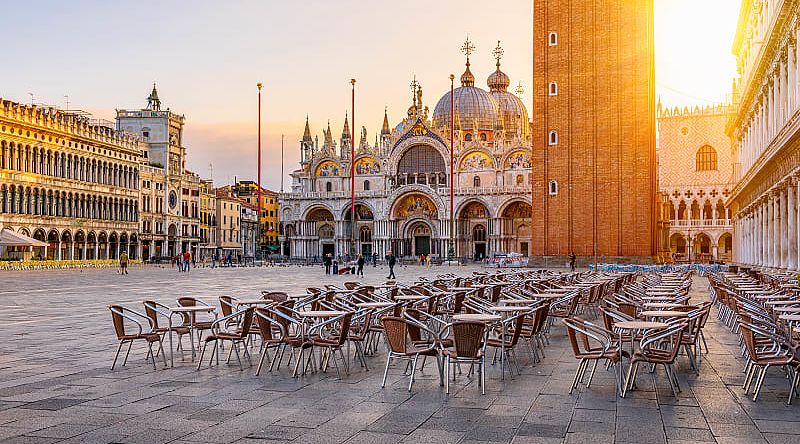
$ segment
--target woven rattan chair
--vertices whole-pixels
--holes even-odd
[[[263,308],[256,308],[254,315],[255,321],[257,325],[257,331],[260,336],[262,341],[261,348],[262,353],[256,373],[256,377],[260,374],[265,358],[269,358],[270,364],[269,371],[272,371],[275,360],[280,350],[284,345],[283,337],[286,335],[282,325],[273,318],[270,310]],[[275,358],[270,358],[269,351],[272,348],[276,349],[276,354]],[[275,334],[276,329],[281,333]]]
[[[198,363],[198,371],[202,364],[203,357],[209,342],[214,342],[214,347],[210,356],[209,366],[212,364],[215,356],[217,357],[217,364],[219,364],[218,347],[220,342],[230,341],[232,350],[236,352],[237,360],[239,364],[240,370],[243,370],[239,349],[239,345],[245,346],[245,353],[247,352],[245,343],[248,338],[250,329],[252,325],[254,312],[254,307],[249,307],[243,310],[235,312],[228,316],[223,317],[216,320],[212,323],[210,328],[211,332],[205,339]],[[231,330],[223,330],[226,326],[236,325],[239,327]],[[229,322],[235,319],[239,319],[236,323]],[[229,354],[228,361],[230,360],[230,352]]]
[[[398,359],[412,362],[412,365],[408,390],[411,391],[413,384],[418,360],[420,356],[435,356],[437,360],[440,377],[440,384],[443,384],[443,371],[438,345],[433,345],[420,347],[413,344],[410,339],[408,333],[408,329],[409,325],[413,325],[412,321],[393,316],[385,316],[381,320],[386,341],[388,347],[387,360],[381,387],[385,387],[389,366],[393,359]]]
[[[443,329],[439,336],[443,338],[447,330],[451,330],[453,335],[453,349],[446,349],[442,351],[446,361],[445,364],[446,393],[449,393],[451,366],[453,371],[453,379],[455,379],[455,365],[462,363],[470,364],[472,369],[477,364],[477,370],[479,374],[478,381],[482,394],[485,394],[485,351],[486,343],[484,339],[486,328],[485,324],[481,322],[461,321],[456,321],[447,328]]]
[[[664,368],[673,393],[676,398],[681,390],[673,366],[680,349],[682,336],[687,324],[684,322],[671,325],[664,329],[647,331],[643,334],[640,344],[640,349],[633,353],[623,388],[623,398],[634,383],[640,363],[645,362],[655,366],[662,365]],[[652,371],[653,379],[656,371]]]
[[[499,358],[507,361],[507,366],[513,375],[512,365],[517,368],[517,373],[521,375],[521,368],[516,357],[515,350],[523,331],[527,313],[523,312],[503,321],[506,327],[506,333],[503,337],[502,328],[497,331],[498,337],[490,337],[486,339],[486,346],[491,347],[495,349],[495,354],[493,360],[493,364],[495,363],[498,350],[506,354]]]
[[[607,361],[614,367],[616,384],[618,392],[622,393],[621,374],[619,367],[620,357],[620,350],[618,345],[612,338],[611,333],[598,326],[579,318],[568,318],[561,321],[567,327],[567,332],[575,358],[579,360],[579,364],[569,392],[571,394],[578,384],[583,381],[589,363],[593,361],[593,366],[586,384],[587,389],[590,385],[599,361]],[[626,355],[625,351],[621,352]]]
[[[176,316],[182,320],[184,318],[177,313],[173,314],[169,312],[169,307],[165,305],[152,300],[144,300],[143,305],[145,310],[145,314],[150,320],[152,331],[158,333],[163,341],[165,336],[171,332],[177,333],[178,337],[177,350],[181,350],[181,355],[183,360],[183,354],[182,337],[190,332],[189,327],[181,324],[173,325],[170,329],[169,325],[164,326],[160,325],[158,316],[167,317],[167,323],[172,316]]]
[[[192,325],[194,330],[197,332],[197,340],[200,344],[202,337],[202,332],[205,331],[210,330],[214,320],[198,320],[196,314],[197,313],[184,313],[184,325]],[[210,305],[198,299],[191,297],[180,297],[177,301],[180,306],[185,307],[193,307],[201,305],[206,307]]]
[[[766,374],[770,367],[785,367],[792,370],[792,374],[789,397],[786,404],[791,404],[797,386],[800,373],[800,363],[793,353],[797,349],[787,344],[780,336],[768,329],[748,322],[740,321],[739,324],[741,336],[749,359],[749,363],[744,384],[745,394],[748,394],[753,383],[755,383],[752,401],[757,401]]]
[[[153,343],[157,342],[159,346],[158,350],[161,354],[166,368],[167,365],[166,358],[163,352],[163,347],[160,335],[152,330],[152,323],[149,329],[145,330],[141,319],[151,322],[146,315],[120,305],[112,305],[108,307],[111,313],[114,328],[119,344],[111,368],[113,371],[123,344],[127,343],[128,347],[122,365],[125,366],[134,341],[140,340],[145,341],[148,347],[148,352],[146,359],[151,357],[154,370],[157,369],[154,352],[152,347]],[[137,333],[131,333],[126,330],[125,323],[127,320],[137,326]]]
[[[336,317],[316,325],[309,334],[309,341],[312,346],[322,348],[322,360],[321,367],[322,371],[326,370],[332,357],[337,373],[337,377],[341,380],[341,374],[336,357],[336,352],[339,352],[344,368],[345,374],[349,374],[349,358],[344,355],[343,348],[349,335],[353,312],[348,312],[343,315]],[[325,332],[334,334],[329,336]]]

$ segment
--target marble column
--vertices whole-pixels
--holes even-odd
[[[780,204],[780,258],[781,268],[786,269],[788,268],[788,256],[789,252],[788,243],[788,217],[789,213],[788,206],[788,187],[781,189],[779,194]]]
[[[794,44],[789,44],[787,47],[787,118],[791,118],[794,113],[796,101],[797,76],[796,53],[796,48]]]
[[[790,270],[797,270],[797,255],[798,251],[797,238],[797,198],[796,200],[797,190],[793,180],[788,183],[787,190],[787,254],[788,254],[786,267]]]

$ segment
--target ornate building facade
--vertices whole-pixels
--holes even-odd
[[[172,256],[188,250],[197,257],[200,240],[199,222],[200,208],[199,177],[186,169],[186,148],[183,144],[183,129],[185,118],[167,109],[162,110],[155,84],[148,98],[147,108],[139,110],[117,110],[117,129],[140,137],[145,144],[141,164],[141,246],[143,259],[154,257]]]
[[[137,248],[139,240],[138,206],[141,146],[137,139],[118,132],[104,122],[93,120],[86,113],[60,110],[50,107],[29,106],[0,99],[0,225],[47,243],[47,247],[35,248],[34,256],[59,260],[115,259],[125,250],[131,258],[138,258]]]
[[[712,260],[731,261],[733,248],[733,230],[729,209],[724,205],[733,188],[733,163],[730,138],[726,135],[725,130],[730,114],[728,106],[720,106],[692,109],[663,109],[659,103],[658,108],[659,139],[658,144],[659,187],[662,194],[667,197],[668,218],[670,222],[669,245],[674,260]]]
[[[593,256],[606,261],[651,261],[657,254],[660,205],[657,199],[656,127],[653,16],[653,0],[602,0],[590,2],[566,2],[562,0],[534,0],[533,35],[533,74],[532,161],[535,166],[532,189],[533,207],[533,257],[560,256],[558,262],[563,263],[570,252],[587,259]]]
[[[326,254],[345,257],[352,251],[366,256],[377,253],[381,258],[390,250],[399,257],[416,257],[422,254],[446,257],[452,236],[456,256],[476,259],[499,253],[530,253],[531,221],[530,189],[531,185],[530,128],[527,109],[519,98],[507,90],[511,79],[500,70],[501,47],[495,47],[496,69],[487,79],[488,91],[476,86],[469,59],[475,48],[468,40],[462,49],[467,57],[466,69],[460,79],[461,86],[441,96],[432,113],[423,101],[422,87],[415,80],[412,84],[412,100],[405,117],[394,128],[390,127],[387,112],[374,145],[368,142],[366,128],[355,138],[346,117],[339,143],[334,140],[330,124],[324,129],[322,142],[313,137],[307,120],[300,147],[301,157],[300,168],[292,172],[292,191],[279,196],[282,252],[290,257],[319,258]],[[451,230],[450,190],[451,182],[451,119],[454,127],[453,162],[454,230]],[[355,184],[355,224],[351,223],[351,178]],[[356,155],[351,159],[351,146],[354,142]],[[454,121],[451,117],[451,99],[454,106]]]
[[[753,266],[797,270],[800,215],[797,208],[800,195],[800,140],[800,68],[797,45],[800,34],[800,2],[796,0],[743,0],[733,48],[736,57],[739,77],[733,87],[733,114],[728,126],[734,149],[736,185],[729,202],[735,216],[735,242],[734,257],[737,262]]]

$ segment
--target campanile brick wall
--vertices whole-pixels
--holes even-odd
[[[595,240],[600,256],[617,256],[653,257],[656,253],[656,195],[657,191],[653,17],[653,0],[596,0],[592,1],[534,0],[534,98],[532,118],[533,131],[532,256],[568,255],[571,250],[579,256],[593,256]],[[548,134],[554,130],[558,132],[558,144],[553,146],[548,145]],[[558,194],[550,197],[548,186],[551,180],[558,181]],[[549,84],[554,81],[558,83],[558,95],[549,95]],[[549,45],[550,32],[557,32],[557,45]]]

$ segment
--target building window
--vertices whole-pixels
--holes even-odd
[[[473,181],[473,187],[480,187],[480,177],[478,176],[474,176]]]
[[[326,182],[325,188],[326,186],[326,192],[331,192],[332,190],[332,183],[330,182]]]
[[[365,191],[369,191],[370,189],[370,184],[369,180],[364,180],[363,184],[363,188]]]
[[[557,131],[554,131],[554,130],[549,132],[548,141],[549,145],[553,146],[558,144],[558,135]]]
[[[551,32],[549,33],[548,42],[549,46],[556,46],[558,43],[558,34],[555,32]]]
[[[472,141],[472,134],[469,134],[469,133],[465,135],[464,138],[465,141]]]
[[[714,148],[708,145],[704,145],[697,151],[696,156],[696,171],[702,171],[717,170],[717,153]]]
[[[554,180],[549,181],[549,195],[554,196],[558,194],[558,182]]]
[[[485,133],[480,133],[479,138],[480,141],[484,141],[484,143],[487,139],[487,137]]]
[[[558,86],[556,82],[554,81],[553,81],[549,83],[549,95],[552,96],[557,96],[558,94]]]

